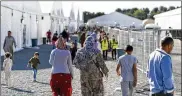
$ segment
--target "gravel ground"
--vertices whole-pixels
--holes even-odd
[[[51,68],[45,68],[47,69],[42,69],[38,70],[37,81],[39,82],[32,82],[32,71],[30,70],[13,70],[12,73],[12,80],[13,86],[12,88],[8,88],[3,84],[5,84],[4,75],[3,77],[4,73],[2,72],[1,71],[2,76],[1,81],[2,79],[2,96],[51,96],[51,90],[49,84]],[[119,78],[116,74],[115,70],[116,66],[116,62],[110,61],[106,61],[107,66],[109,69],[110,70],[108,79],[104,78],[105,94],[105,96],[119,96],[120,92],[114,91],[117,87],[120,87],[119,82]],[[74,68],[75,75],[72,83],[73,89],[73,96],[81,96],[80,84],[79,79],[79,70],[78,70]]]
[[[1,73],[1,84],[2,82],[1,88],[2,86],[1,96],[51,96],[51,90],[49,84],[51,68],[50,64],[48,62],[49,56],[52,46],[48,45],[42,45],[41,44],[40,49],[26,49],[19,52],[15,53],[15,59],[13,67],[12,75],[12,79],[13,87],[8,89],[5,85],[4,74],[3,70]],[[116,61],[112,61],[110,58],[106,63],[106,64],[109,69],[109,75],[108,79],[104,78],[105,96],[121,96],[121,92],[114,89],[119,88],[120,88],[119,77],[117,76],[115,71],[116,67]],[[174,74],[175,84],[177,88],[175,96],[181,96],[181,68],[180,63],[181,65],[180,56],[182,55],[174,55],[173,57],[172,55],[173,62],[175,62],[173,67],[174,71]],[[31,69],[26,67],[27,62],[36,50],[40,53],[40,58],[41,64],[38,71],[37,80],[39,82],[32,82],[33,74]],[[148,96],[148,91],[142,90],[149,87],[148,86],[148,85],[146,76],[140,71],[138,71],[138,84],[136,88],[136,93],[135,91],[134,96]],[[79,78],[80,80],[79,72],[80,71],[74,68],[74,78],[72,82],[73,92],[73,96],[81,96],[80,83]]]

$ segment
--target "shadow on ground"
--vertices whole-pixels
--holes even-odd
[[[36,83],[47,85],[51,85],[48,83],[36,81]]]
[[[31,68],[27,68],[27,65],[29,60],[34,54],[34,52],[39,52],[39,57],[41,64],[39,65],[39,69],[51,68],[51,66],[48,61],[49,59],[50,53],[52,49],[52,46],[50,45],[43,45],[39,46],[40,48],[41,49],[37,49],[29,48],[25,49],[18,52],[15,52],[14,55],[14,63],[12,69],[13,70],[31,70]],[[1,60],[1,64],[3,64],[4,57],[2,55]]]
[[[34,93],[34,92],[23,90],[24,89],[15,88],[11,87],[13,88],[9,88],[9,89],[20,92],[29,93]]]
[[[41,63],[38,68],[38,69],[42,69],[51,68],[51,66],[48,61],[49,61],[49,57],[52,50],[52,45],[40,45],[40,47],[39,45],[40,49],[30,48],[25,49],[18,52],[15,52],[14,55],[14,63],[12,69],[13,70],[31,70],[31,68],[27,68],[27,66],[29,59],[33,56],[34,52],[39,52],[39,58]],[[73,36],[69,37],[72,39],[69,41],[73,41],[78,40],[78,37],[77,36]],[[3,64],[4,56],[1,56],[1,65]],[[70,48],[70,46],[67,47]],[[2,65],[1,68],[2,70]]]

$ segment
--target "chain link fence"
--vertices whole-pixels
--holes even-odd
[[[154,51],[156,48],[160,48],[160,43],[161,39],[167,36],[169,36],[173,38],[174,40],[174,47],[172,52],[171,55],[173,63],[173,68],[174,72],[173,73],[174,75],[175,85],[181,85],[181,39],[181,30],[167,29],[131,29],[121,30],[111,29],[109,31],[110,33],[110,37],[114,35],[117,40],[118,40],[119,44],[119,48],[124,49],[127,44],[132,45],[134,49],[133,51],[133,55],[137,57],[138,61],[138,65],[137,66],[139,71],[140,71],[144,74],[138,74],[139,79],[138,80],[138,84],[140,87],[141,88],[144,86],[148,86],[148,81],[146,75],[148,60],[150,53]],[[181,86],[176,86],[176,94],[179,93],[181,93]],[[176,96],[178,96],[177,94]]]

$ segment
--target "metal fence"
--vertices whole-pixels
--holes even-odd
[[[140,76],[138,77],[141,77],[139,81],[139,84],[148,84],[148,82],[145,73],[146,75],[148,60],[148,58],[151,52],[153,52],[155,49],[160,47],[160,43],[161,39],[167,36],[169,36],[173,38],[174,40],[174,46],[173,50],[171,54],[174,55],[179,55],[176,57],[180,59],[181,55],[181,32],[182,34],[181,30],[167,29],[163,30],[155,29],[135,29],[119,30],[115,31],[117,30],[110,29],[110,36],[116,35],[115,36],[118,40],[119,44],[119,48],[124,49],[125,46],[129,44],[133,46],[134,50],[133,51],[133,55],[137,57],[138,61],[138,70],[142,71],[143,74]],[[181,74],[180,71],[182,69],[175,70],[177,69],[173,68],[174,69],[174,73]],[[174,65],[177,67],[181,67],[181,63]],[[182,81],[177,80],[180,82]],[[172,59],[174,59],[173,56]],[[179,62],[181,62],[180,60]],[[138,75],[140,75],[139,73]],[[144,79],[141,79],[142,78]]]
[[[125,46],[129,44],[133,46],[134,49],[133,54],[134,55],[137,57],[140,65],[139,66],[141,65],[142,70],[145,70],[147,67],[147,62],[149,54],[157,48],[161,47],[160,46],[160,43],[161,39],[167,36],[169,36],[173,38],[174,40],[174,47],[172,53],[172,54],[176,54],[181,55],[181,30],[167,29],[163,30],[155,29],[138,29],[120,30],[115,30],[111,29],[110,32],[110,37],[114,35],[118,40],[119,44],[119,48],[125,49],[124,48]]]

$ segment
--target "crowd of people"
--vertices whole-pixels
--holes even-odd
[[[118,47],[118,42],[113,35],[110,40],[109,35],[110,34],[106,34],[102,28],[92,27],[94,28],[85,28],[79,33],[78,31],[79,37],[79,41],[81,45],[80,49],[77,48],[77,41],[73,41],[70,49],[68,49],[66,44],[69,40],[69,33],[66,29],[58,36],[57,32],[52,36],[50,31],[47,32],[47,41],[49,44],[52,40],[53,49],[50,54],[49,62],[52,66],[50,85],[52,90],[52,96],[72,96],[72,81],[75,77],[74,76],[73,66],[80,70],[80,76],[81,90],[82,96],[104,96],[104,92],[103,79],[104,75],[107,78],[109,74],[109,67],[108,69],[105,63],[105,59],[106,61],[108,56],[108,51],[112,50],[112,59],[116,61],[116,50]],[[148,65],[147,75],[149,79],[150,91],[151,96],[174,96],[174,84],[172,74],[172,61],[170,55],[169,55],[172,50],[174,45],[174,40],[170,37],[164,37],[161,42],[161,48],[156,50],[150,54],[149,58]],[[135,51],[131,45],[126,45],[125,51],[126,53],[118,58],[117,63],[116,70],[116,74],[121,77],[120,83],[121,81],[122,96],[132,96],[134,88],[137,86],[137,66],[138,62],[137,57],[133,56],[131,52]],[[14,39],[11,35],[11,32],[8,32],[8,35],[5,40],[4,47],[4,51],[6,52],[3,67],[5,71],[6,81],[9,86],[9,81],[12,64],[11,58],[13,54],[12,49],[13,43],[16,47],[16,43]],[[38,66],[40,63],[39,58],[39,54],[37,51],[29,61],[27,67],[31,65],[34,73],[33,77],[33,81],[36,82],[36,77]]]

